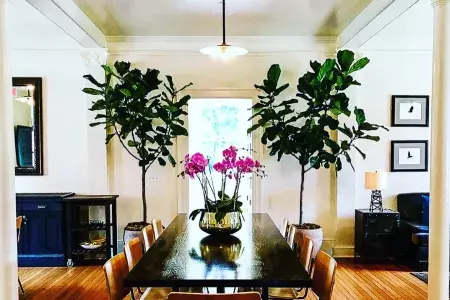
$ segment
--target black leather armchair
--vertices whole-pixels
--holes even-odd
[[[399,194],[397,197],[397,206],[400,214],[399,247],[399,253],[404,262],[410,265],[417,270],[426,270],[428,266],[428,248],[429,216],[429,193],[408,193],[406,194]]]

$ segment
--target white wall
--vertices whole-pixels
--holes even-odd
[[[421,127],[390,127],[391,95],[431,95],[432,85],[432,32],[433,10],[429,0],[421,0],[364,44],[358,51],[360,55],[369,57],[372,61],[360,74],[358,81],[362,82],[362,87],[354,91],[357,105],[365,110],[367,118],[370,122],[388,126],[389,132],[379,131],[381,139],[378,143],[363,141],[358,144],[367,155],[366,161],[362,159],[358,154],[354,154],[356,172],[346,169],[338,177],[337,229],[335,254],[342,256],[353,256],[354,232],[354,208],[368,208],[370,201],[370,191],[364,189],[364,172],[377,170],[389,172],[390,168],[390,140],[430,140],[430,129]],[[396,195],[400,193],[417,192],[429,192],[430,186],[430,177],[429,172],[394,172],[388,174],[388,189],[383,191],[384,207],[397,209]],[[430,106],[434,102],[431,97]]]
[[[432,59],[431,52],[376,52],[367,51],[363,53],[371,58],[370,66],[362,72],[361,80],[365,83],[370,83],[371,88],[360,89],[358,96],[359,105],[365,108],[368,120],[377,124],[390,124],[391,100],[391,95],[431,95],[432,85]],[[368,206],[371,191],[364,190],[364,171],[378,170],[390,172],[390,140],[430,140],[430,128],[422,127],[389,127],[389,132],[380,131],[382,140],[378,143],[370,143],[370,141],[363,141],[359,144],[365,149],[368,156],[366,160],[359,159],[356,174],[356,207],[360,208]],[[430,186],[429,172],[393,172],[388,174],[388,189],[383,191],[384,203],[386,207],[396,209],[396,195],[400,193],[415,192],[429,192]]]
[[[80,91],[85,85],[85,81],[82,77],[85,73],[84,61],[77,50],[56,51],[46,50],[41,51],[13,50],[12,55],[11,67],[13,77],[43,77],[43,112],[44,176],[16,176],[16,192],[86,192],[87,186],[87,118],[86,96]]]

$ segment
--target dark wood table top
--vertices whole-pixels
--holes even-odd
[[[198,221],[189,221],[186,214],[179,214],[165,230],[125,279],[125,285],[131,287],[277,287],[311,287],[312,280],[271,219],[267,214],[259,214],[247,215],[242,229],[237,233],[226,238],[215,238],[204,233],[198,228]]]

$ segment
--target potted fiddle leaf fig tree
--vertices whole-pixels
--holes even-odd
[[[131,222],[125,227],[124,242],[136,236],[140,236],[141,229],[147,225],[146,175],[150,167],[157,161],[161,166],[165,166],[168,161],[173,167],[177,163],[171,152],[172,140],[178,136],[188,136],[188,131],[184,126],[183,115],[187,115],[186,109],[190,96],[186,95],[178,100],[179,93],[193,84],[191,82],[179,89],[175,86],[171,76],[165,76],[165,80],[159,79],[160,71],[155,69],[147,69],[144,74],[140,69],[131,69],[130,62],[116,61],[113,68],[107,65],[102,66],[105,72],[105,83],[100,83],[89,74],[83,77],[91,82],[96,88],[87,87],[82,90],[86,93],[100,98],[92,103],[91,111],[101,111],[96,117],[96,122],[90,124],[91,127],[98,126],[103,126],[107,129],[106,143],[108,143],[115,137],[139,166],[141,173],[142,220],[138,222]]]
[[[353,168],[350,152],[355,149],[365,160],[366,154],[355,144],[359,140],[370,140],[378,143],[380,137],[370,134],[381,128],[387,130],[384,126],[369,123],[366,119],[364,110],[358,107],[350,108],[349,99],[345,92],[349,87],[362,85],[351,76],[366,66],[370,62],[368,58],[355,59],[353,52],[346,50],[338,51],[336,59],[327,59],[323,64],[316,61],[310,61],[311,70],[298,79],[296,98],[277,101],[280,94],[288,88],[289,84],[279,84],[281,70],[279,65],[272,65],[268,71],[267,76],[262,85],[254,85],[262,93],[259,97],[259,102],[252,107],[254,113],[251,119],[257,118],[258,122],[248,129],[248,134],[261,127],[262,131],[261,142],[269,148],[271,156],[276,156],[279,162],[284,155],[289,155],[297,160],[300,168],[299,222],[296,226],[299,231],[308,236],[314,241],[314,257],[321,247],[323,239],[323,230],[318,224],[303,223],[303,209],[305,176],[311,171],[323,168],[327,169],[334,165],[336,172],[341,171],[343,159],[347,161]],[[331,132],[339,131],[345,138],[341,140],[334,139]],[[353,122],[348,118],[354,118]],[[304,102],[299,104],[300,100]]]

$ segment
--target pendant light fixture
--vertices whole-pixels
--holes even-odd
[[[206,47],[201,49],[200,52],[204,54],[209,55],[213,57],[218,57],[224,60],[237,56],[244,55],[249,52],[244,48],[228,45],[226,42],[226,5],[225,0],[222,0],[222,18],[223,22],[222,35],[222,44],[215,46]]]

